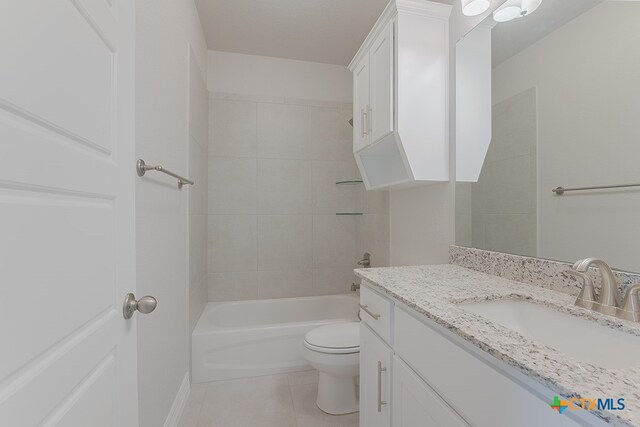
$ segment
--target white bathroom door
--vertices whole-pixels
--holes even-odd
[[[138,424],[135,319],[123,319],[122,304],[126,292],[135,292],[134,181],[135,177],[134,122],[134,0],[1,0],[0,13],[0,427],[53,426],[92,427],[132,427]]]

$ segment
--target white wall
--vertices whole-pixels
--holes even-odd
[[[640,237],[638,222],[640,211],[640,192],[632,190],[566,194],[561,197],[552,195],[551,188],[629,183],[638,181],[638,171],[640,123],[640,86],[637,81],[640,59],[638,54],[640,2],[604,2],[583,14],[548,36],[494,69],[494,103],[530,88],[538,87],[538,179],[539,257],[571,261],[589,256],[601,257],[617,267],[640,272],[636,247]]]
[[[190,48],[189,56],[189,176],[196,184],[188,188],[189,200],[189,301],[189,334],[193,330],[208,300],[207,291],[207,217],[208,195],[208,144],[209,94],[206,86],[205,75],[198,64],[195,52]]]
[[[137,179],[136,192],[137,230],[137,296],[152,295],[158,299],[158,309],[148,316],[137,315],[138,337],[139,421],[140,427],[157,427],[163,425],[189,367],[188,299],[188,189],[178,190],[174,179],[155,173],[150,173],[143,178]],[[192,0],[137,0],[136,9],[136,155],[151,163],[159,163],[179,173],[186,173],[188,166],[189,127],[188,123],[189,81],[189,43],[193,46],[197,61],[203,69],[206,65],[206,50],[196,10]]]
[[[208,87],[211,92],[219,92],[250,95],[271,96],[300,99],[334,101],[352,103],[352,80],[351,73],[343,66],[285,59],[214,51],[208,51]]]
[[[489,10],[480,16],[469,18],[462,14],[460,0],[449,1],[453,6],[450,22],[450,108],[450,148],[451,152],[450,165],[450,182],[396,191],[390,193],[390,252],[392,265],[448,263],[448,246],[454,243],[455,235],[455,118],[455,43],[501,4],[504,0],[492,0]]]

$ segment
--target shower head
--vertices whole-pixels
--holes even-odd
[[[353,128],[353,118],[352,118],[351,119],[350,118],[348,122]]]

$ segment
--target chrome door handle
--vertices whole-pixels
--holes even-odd
[[[360,308],[366,312],[368,314],[375,320],[378,320],[381,316],[378,314],[376,314],[369,310],[367,305],[365,305],[359,304]]]
[[[378,360],[378,386],[377,390],[378,396],[378,400],[377,409],[379,413],[382,411],[382,406],[387,404],[387,402],[382,400],[382,373],[387,371],[387,369],[382,367],[382,362]]]
[[[371,135],[372,133],[372,110],[370,106],[371,105],[367,105],[367,135]]]
[[[143,314],[147,314],[153,312],[157,306],[157,301],[154,297],[150,296],[145,296],[136,301],[135,296],[133,293],[128,293],[125,297],[123,305],[123,315],[125,319],[130,319],[133,315],[136,310]]]

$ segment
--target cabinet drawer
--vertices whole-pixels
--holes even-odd
[[[360,303],[361,308],[360,313],[362,320],[366,323],[383,339],[388,343],[391,343],[390,337],[391,327],[392,301],[372,290],[364,282],[361,288]]]
[[[549,405],[553,398],[554,393],[522,375],[520,383],[515,382],[516,371],[513,377],[507,376],[508,366],[504,365],[504,370],[498,368],[501,362],[479,354],[475,354],[476,350],[430,319],[418,320],[402,309],[396,307],[394,317],[394,337],[396,354],[418,373],[452,408],[474,426],[483,427],[504,427],[575,426],[580,425],[572,418],[581,417],[588,414],[566,413],[562,416],[550,409]],[[594,416],[587,415],[594,420],[587,425],[601,425]],[[496,402],[499,402],[499,410],[496,410]]]

